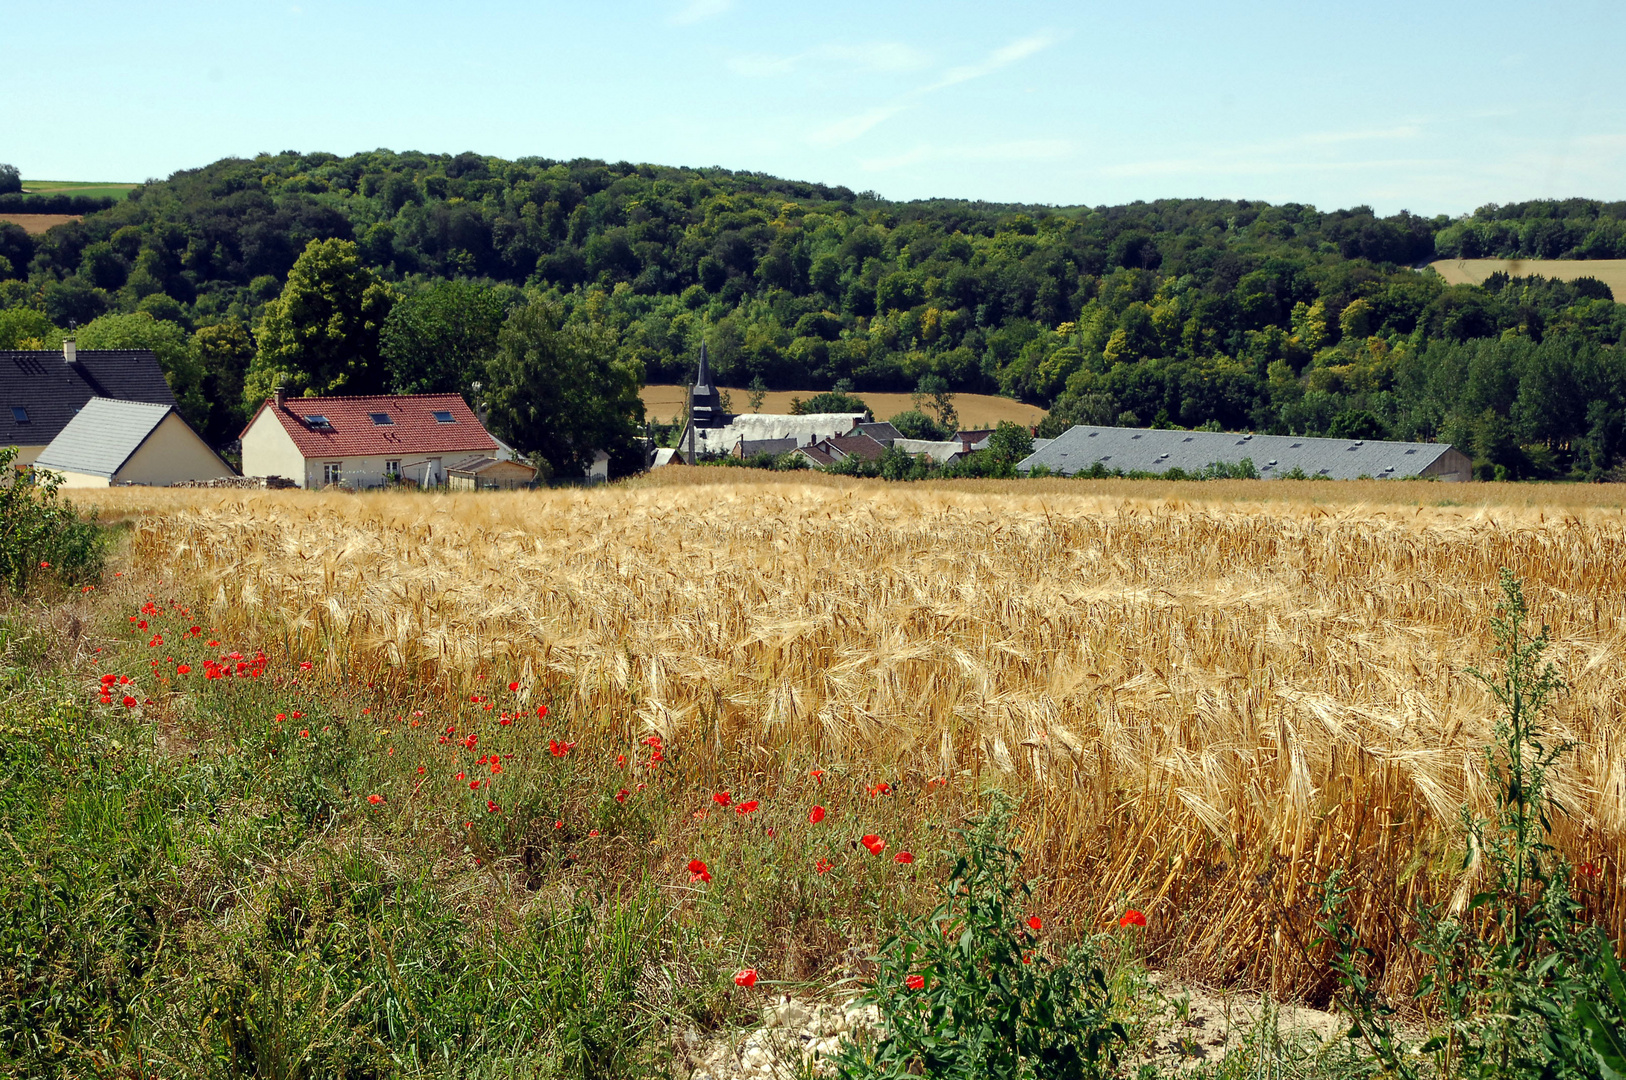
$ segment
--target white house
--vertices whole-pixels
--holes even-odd
[[[287,477],[305,489],[341,485],[355,489],[382,486],[394,477],[428,486],[446,482],[447,468],[477,455],[496,458],[500,447],[459,394],[377,395],[290,398],[280,395],[263,403],[242,433],[243,475]]]
[[[165,486],[181,482],[218,479],[236,474],[193,430],[172,406],[95,397],[86,402],[33,462],[34,469],[59,474],[64,488],[106,487],[118,484]]]

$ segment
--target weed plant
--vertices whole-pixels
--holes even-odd
[[[14,593],[24,592],[32,582],[43,579],[74,585],[96,580],[100,576],[106,548],[105,532],[59,497],[60,476],[50,472],[16,471],[17,447],[0,446],[0,585]]]

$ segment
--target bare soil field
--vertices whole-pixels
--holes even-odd
[[[0,213],[0,222],[10,222],[20,225],[29,235],[41,235],[58,225],[81,220],[82,215],[11,213]]]
[[[1007,398],[991,395],[956,394],[953,401],[964,429],[994,427],[1002,419],[1029,426],[1036,425],[1046,415],[1046,410]],[[649,385],[641,393],[648,417],[662,421],[682,416],[689,387],[669,385]],[[855,394],[869,405],[876,419],[882,420],[915,407],[910,394],[862,392]],[[759,411],[765,413],[789,413],[792,398],[809,399],[822,390],[774,391],[767,394]],[[733,412],[750,412],[749,389],[734,387],[722,387],[730,396]]]
[[[1592,277],[1609,286],[1618,301],[1626,300],[1626,259],[1590,260],[1544,260],[1460,259],[1436,261],[1430,265],[1451,284],[1481,284],[1493,273],[1500,271],[1515,277],[1539,276],[1569,281],[1579,277]]]
[[[706,748],[699,765],[720,789],[746,776],[765,801],[807,785],[809,769],[889,781],[903,800],[937,800],[950,816],[995,787],[1020,799],[1019,840],[1047,909],[1081,930],[1106,925],[1128,905],[1147,912],[1151,958],[1176,975],[1267,987],[1283,998],[1324,994],[1325,958],[1316,952],[1317,882],[1340,866],[1355,885],[1354,917],[1366,942],[1385,949],[1420,901],[1446,903],[1474,892],[1477,870],[1463,871],[1460,807],[1490,805],[1484,755],[1497,707],[1467,669],[1495,664],[1489,627],[1503,566],[1521,578],[1533,611],[1552,626],[1552,656],[1569,685],[1552,721],[1577,746],[1557,774],[1554,842],[1574,860],[1602,868],[1576,895],[1614,936],[1623,928],[1619,854],[1626,846],[1626,520],[1615,487],[1352,483],[968,482],[910,485],[729,470],[670,470],[604,489],[453,495],[114,489],[84,500],[133,525],[128,558],[163,587],[201,595],[214,625],[271,640],[353,678],[476,683],[490,670],[543,687],[585,730]],[[1396,949],[1383,977],[1398,991],[1416,982],[1416,956]]]

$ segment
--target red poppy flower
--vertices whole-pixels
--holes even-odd
[[[663,741],[659,735],[651,735],[642,740],[640,744],[652,747],[660,747]]]
[[[308,729],[302,729],[299,734],[301,738],[305,738],[309,736],[309,732]]]
[[[550,739],[549,744],[550,754],[557,757],[562,757],[568,755],[577,744],[576,742],[563,743]]]
[[[724,791],[715,793],[712,797],[714,802],[720,806],[727,807],[732,803],[730,792]]]
[[[108,673],[100,676],[100,682],[104,685],[110,685],[118,681],[118,676],[113,673]]]
[[[494,775],[500,773],[502,770],[502,766],[494,754],[489,764],[490,772]]]
[[[734,976],[734,980],[735,984],[741,987],[748,988],[754,987],[758,979],[758,972],[753,968],[748,968],[741,971]]]
[[[194,625],[189,628],[188,633],[192,636],[199,636],[201,632],[200,626]]]
[[[493,801],[488,800],[487,805],[486,803],[488,813],[500,813],[500,806]]]
[[[482,783],[479,779],[469,782],[469,788],[472,790],[478,790]]]
[[[376,793],[368,795],[367,801],[371,804],[376,806],[384,801],[384,797]]]
[[[1042,919],[1037,916],[1033,916],[1026,920],[1027,924],[1031,930],[1038,931],[1042,929]]]
[[[758,800],[752,800],[739,804],[734,808],[736,813],[742,816],[755,812],[759,808],[759,804]]]
[[[296,710],[291,713],[292,719],[298,719],[303,718],[303,713]]]
[[[463,742],[465,748],[472,750],[476,747],[478,740],[478,736],[475,734],[469,734]]]
[[[616,762],[616,766],[620,768],[625,766],[626,758],[624,754],[617,755]]]
[[[815,768],[811,770],[809,775],[817,782],[822,784],[823,778],[825,774],[824,770]]]
[[[810,810],[808,819],[810,823],[817,824],[825,820],[826,812],[822,805],[816,805]]]
[[[127,695],[123,697],[122,702],[123,706],[127,708],[132,708],[136,706],[137,700],[131,696]]]
[[[137,625],[139,629],[144,630],[148,629],[148,622],[145,620],[140,620]]]
[[[127,685],[131,681],[129,677],[122,675],[118,677],[118,683],[121,685]]]
[[[873,796],[879,796],[889,794],[891,790],[891,785],[883,780],[867,788],[868,792]]]
[[[874,855],[878,855],[885,849],[886,845],[885,841],[873,834],[862,836],[860,843]]]
[[[815,869],[818,874],[823,875],[833,868],[833,864],[829,859],[821,858],[816,862]]]
[[[426,770],[426,766],[420,766],[416,768],[419,775],[423,775]]]
[[[298,666],[301,671],[308,671],[312,669],[313,665],[311,661],[301,661]]]
[[[894,861],[900,864],[911,864],[914,860],[914,856],[909,851],[904,851],[897,853],[894,857]]]
[[[1588,861],[1581,864],[1578,868],[1578,872],[1582,875],[1589,878],[1595,878],[1601,875],[1601,869],[1594,863]]]
[[[461,771],[454,775],[454,779],[461,781],[465,779],[465,773]]]
[[[906,986],[912,990],[923,990],[925,986],[925,979],[923,975],[915,974],[907,977],[906,982]]]
[[[691,882],[698,880],[707,883],[711,882],[711,876],[705,863],[697,858],[689,861],[687,868],[691,876]]]
[[[536,714],[539,718],[545,718],[548,714],[548,707],[545,705],[541,705],[537,707]]]
[[[1147,918],[1143,913],[1135,909],[1129,909],[1120,919],[1120,927],[1134,926],[1143,928],[1147,926]]]
[[[589,835],[588,833],[589,838],[597,838],[600,834],[598,830],[590,830]],[[709,877],[706,879],[709,880]]]
[[[508,684],[508,688],[510,692],[518,691],[520,684],[518,681],[513,681]]]
[[[557,830],[562,829],[564,824],[562,820],[556,820],[554,828]]]
[[[615,798],[618,803],[624,803],[629,795],[631,793],[625,788],[621,788],[616,795]]]

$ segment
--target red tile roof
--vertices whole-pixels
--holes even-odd
[[[494,452],[497,444],[459,394],[424,394],[317,397],[289,397],[280,411],[269,398],[247,426],[252,427],[264,411],[272,412],[305,458],[438,453],[465,451]],[[374,424],[370,413],[388,413],[392,424]],[[327,427],[314,426],[303,419],[309,416],[325,416]],[[453,423],[439,423],[432,414],[437,411],[450,412]]]
[[[877,461],[885,455],[886,446],[867,434],[858,434],[845,436],[834,436],[823,441],[820,448],[833,448],[844,457],[854,456],[867,461]]]

